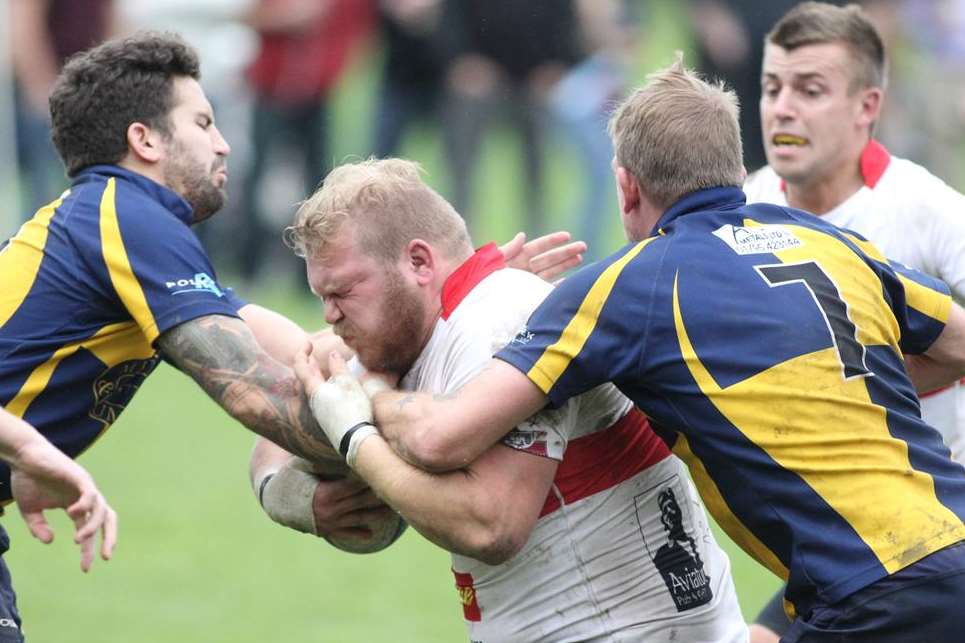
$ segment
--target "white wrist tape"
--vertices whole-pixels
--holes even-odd
[[[317,388],[311,397],[310,404],[313,414],[334,448],[336,448],[351,466],[357,454],[359,444],[366,438],[376,433],[372,420],[373,419],[371,403],[368,396],[359,381],[349,375],[340,375],[329,380]]]
[[[265,477],[259,485],[259,499],[265,511],[273,521],[301,532],[317,535],[313,507],[313,498],[319,480],[310,473],[285,465],[275,473]]]

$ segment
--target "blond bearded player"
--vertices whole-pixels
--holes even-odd
[[[349,465],[418,531],[453,554],[453,572],[472,641],[617,641],[630,640],[745,641],[747,636],[729,573],[728,558],[714,541],[696,494],[681,464],[651,430],[646,419],[611,385],[597,388],[559,410],[535,415],[496,444],[466,444],[465,467],[444,473],[430,473],[409,465],[364,423],[345,441],[343,417],[360,414],[371,421],[368,398],[358,389],[354,403],[327,405],[327,392],[338,387],[339,378],[324,384],[303,353],[294,364],[313,400],[313,411],[332,425],[334,443],[355,445],[345,452]],[[501,256],[491,244],[473,253],[464,222],[448,203],[422,182],[416,165],[399,159],[349,164],[336,169],[297,215],[296,243],[306,256],[310,285],[325,302],[326,318],[367,368],[402,375],[402,388],[445,394],[455,391],[487,363],[494,351],[509,341],[552,287],[530,274],[504,268]]]

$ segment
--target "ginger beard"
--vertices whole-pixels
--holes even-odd
[[[401,377],[409,370],[421,351],[421,334],[427,325],[429,313],[421,304],[418,296],[407,285],[398,270],[393,267],[386,271],[385,290],[379,306],[378,317],[381,321],[377,331],[371,334],[366,333],[346,319],[339,321],[334,328],[336,335],[348,338],[347,343],[356,353],[360,361],[366,369],[373,372],[393,374]]]
[[[223,181],[221,188],[216,185],[216,176],[225,166],[225,159],[217,156],[209,169],[205,170],[203,163],[195,159],[183,144],[176,139],[170,141],[169,154],[163,165],[163,177],[165,185],[170,187],[188,201],[193,210],[193,223],[198,223],[210,217],[222,208],[226,200],[226,192]]]

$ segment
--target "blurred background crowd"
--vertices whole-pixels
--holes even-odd
[[[609,106],[650,71],[670,62],[674,49],[685,50],[686,62],[726,81],[741,96],[746,166],[750,172],[765,163],[758,116],[759,76],[764,36],[793,0],[235,0],[0,0],[0,71],[0,194],[4,195],[0,237],[6,238],[37,208],[67,185],[47,130],[47,95],[64,58],[103,39],[144,28],[178,31],[201,52],[203,83],[231,147],[228,210],[198,230],[224,277],[244,287],[268,283],[303,289],[299,265],[282,244],[280,232],[290,219],[294,204],[309,194],[333,165],[348,158],[400,155],[422,162],[435,186],[464,214],[476,239],[483,240],[522,229],[533,235],[562,227],[589,242],[591,259],[603,256],[621,241],[610,176],[611,151],[605,129]],[[890,85],[878,136],[894,154],[917,161],[961,191],[965,186],[965,0],[865,0],[891,54]]]

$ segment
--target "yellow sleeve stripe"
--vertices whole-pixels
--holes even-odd
[[[904,288],[908,306],[923,314],[944,324],[948,321],[951,309],[951,297],[920,284],[899,274],[899,278]]]
[[[33,286],[44,258],[44,250],[48,236],[49,226],[55,212],[69,192],[65,192],[60,198],[38,210],[34,217],[25,223],[0,253],[0,272],[4,279],[3,287],[0,291],[0,326],[5,325],[23,303]]]
[[[946,323],[951,309],[951,298],[926,286],[918,283],[896,272],[898,277],[904,288],[906,295],[906,301],[909,306],[917,311],[942,323]],[[844,234],[847,238],[858,246],[868,256],[882,263],[888,264],[888,260],[875,245],[849,234]]]
[[[597,279],[585,297],[576,313],[564,329],[559,340],[545,349],[542,355],[528,372],[527,376],[546,394],[563,374],[574,357],[579,354],[595,327],[601,311],[617,279],[626,265],[642,251],[654,238],[649,238],[639,243],[622,257],[607,268]]]
[[[115,199],[116,181],[111,177],[106,186],[100,203],[100,227],[103,258],[107,267],[113,287],[120,297],[124,305],[140,327],[148,342],[152,344],[158,335],[157,325],[140,284],[131,267],[120,231],[117,217]]]

